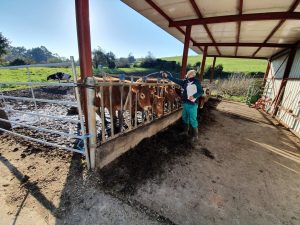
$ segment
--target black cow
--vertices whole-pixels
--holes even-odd
[[[57,73],[50,75],[47,77],[47,80],[59,80],[59,82],[62,80],[66,80],[68,82],[70,81],[71,75],[61,72],[57,72]]]

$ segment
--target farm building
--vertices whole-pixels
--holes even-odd
[[[268,101],[263,110],[275,116],[277,120],[292,131],[299,137],[300,133],[300,53],[299,44],[300,20],[300,10],[299,1],[283,1],[279,0],[259,1],[221,1],[217,3],[213,1],[196,1],[192,0],[164,1],[145,0],[147,1],[124,0],[122,1],[128,5],[183,43],[184,47],[182,65],[182,75],[184,75],[188,51],[188,47],[199,53],[203,53],[200,78],[203,79],[203,72],[207,56],[214,57],[213,68],[217,57],[248,58],[253,58],[265,59],[269,61],[266,71],[267,80],[263,96]]]

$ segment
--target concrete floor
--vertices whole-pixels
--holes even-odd
[[[103,189],[101,185],[101,178],[97,177],[97,173],[89,173],[84,169],[79,168],[81,160],[69,157],[65,158],[62,153],[57,161],[54,152],[51,159],[43,154],[29,155],[24,158],[20,158],[21,144],[13,140],[1,139],[0,150],[0,199],[2,206],[0,213],[0,224],[113,224],[138,224],[145,224],[216,225],[272,225],[287,224],[296,225],[300,224],[300,142],[295,136],[283,128],[271,125],[270,121],[257,111],[239,103],[227,102],[221,102],[215,110],[211,110],[213,121],[205,126],[200,125],[200,136],[198,149],[181,149],[190,153],[172,159],[161,166],[161,173],[140,181],[134,193],[123,195],[113,191]],[[29,181],[20,185],[20,176],[29,175]],[[214,159],[207,157],[203,152],[204,148],[212,153]],[[170,145],[171,150],[177,146]],[[20,149],[15,151],[15,145]],[[147,164],[152,162],[143,162]]]

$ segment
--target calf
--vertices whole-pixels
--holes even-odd
[[[47,81],[50,80],[59,80],[59,82],[62,80],[66,80],[68,83],[71,77],[71,75],[61,72],[57,72],[57,73],[50,75],[47,77]]]
[[[100,117],[101,98],[103,98],[103,107],[110,109],[110,105],[112,105],[112,113],[111,117],[115,122],[117,118],[114,112],[118,111],[118,117],[120,122],[119,125],[119,129],[121,129],[122,121],[123,121],[122,117],[121,106],[121,100],[123,101],[123,107],[124,107],[126,100],[129,96],[129,86],[124,84],[123,89],[123,94],[121,99],[121,96],[122,86],[114,86],[114,84],[111,88],[111,100],[110,98],[110,94],[108,85],[103,87],[103,96],[101,96],[100,86],[96,86],[96,93],[94,105],[98,108],[97,112]],[[132,101],[133,103],[131,109],[127,107],[122,109],[129,109],[133,113],[135,106],[135,100],[137,97],[137,108],[144,112],[148,112],[151,110],[151,106],[150,97],[152,93],[149,87],[141,84],[134,83],[131,87],[132,95]],[[95,78],[97,83],[106,82],[119,82],[119,79],[115,78],[107,77],[104,81],[103,78]],[[124,81],[126,84],[130,83],[130,81]],[[134,117],[134,113],[133,114]]]

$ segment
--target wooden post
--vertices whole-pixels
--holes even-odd
[[[187,60],[188,54],[189,46],[191,31],[191,26],[187,26],[186,29],[184,45],[184,47],[182,61],[181,75],[181,79],[183,79],[186,73]]]
[[[210,78],[210,82],[211,84],[214,78],[214,74],[215,68],[216,57],[214,57],[213,61],[213,65],[212,65]]]
[[[207,46],[204,47],[204,48],[202,60],[200,72],[200,81],[203,81],[204,73],[205,64],[206,60],[207,50]]]

